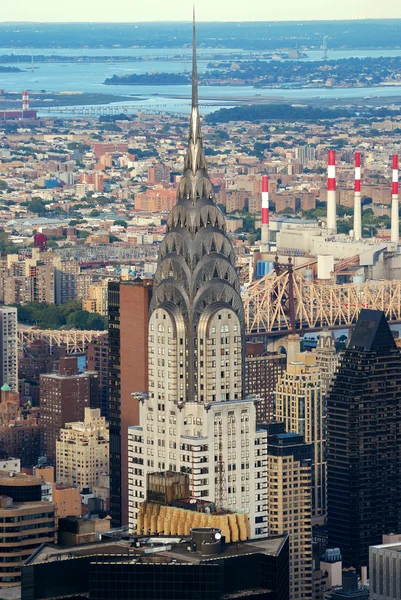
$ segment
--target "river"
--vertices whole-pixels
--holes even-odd
[[[140,107],[163,106],[163,110],[185,112],[189,111],[189,103],[184,100],[180,101],[167,96],[182,96],[190,93],[190,86],[104,86],[103,81],[108,77],[133,73],[150,73],[154,71],[178,73],[190,68],[189,49],[137,49],[133,48],[89,49],[34,49],[33,55],[50,55],[55,54],[67,56],[122,56],[145,57],[143,61],[96,63],[39,63],[32,72],[30,63],[15,65],[24,70],[20,73],[0,73],[0,87],[10,91],[20,92],[24,89],[35,91],[45,90],[54,92],[65,91],[127,95],[127,104],[134,103],[129,98],[133,96],[140,97]],[[223,106],[234,106],[238,97],[251,100],[257,94],[262,97],[292,99],[296,101],[306,102],[313,98],[322,98],[339,99],[401,96],[401,88],[394,86],[367,88],[337,88],[265,89],[257,90],[249,86],[200,86],[200,99],[220,98],[222,102],[215,101],[215,107],[205,107],[204,112],[209,112]],[[335,58],[393,56],[401,56],[401,49],[396,50],[365,50],[329,51],[329,59]],[[212,56],[225,54],[228,58],[239,51],[244,55],[255,53],[240,50],[198,49],[199,71],[204,71]],[[0,48],[0,55],[14,54],[30,54],[29,49]],[[308,51],[308,60],[321,60],[321,51]],[[156,60],[160,56],[171,57],[171,60]],[[172,58],[181,54],[181,58]]]

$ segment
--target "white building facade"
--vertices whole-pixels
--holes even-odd
[[[244,342],[245,320],[233,248],[227,235],[224,217],[214,202],[214,193],[207,172],[200,131],[196,79],[196,63],[194,59],[193,100],[189,141],[183,176],[178,187],[177,203],[169,215],[166,235],[161,244],[150,309],[149,330],[149,388],[147,396],[142,395],[140,402],[140,426],[129,428],[129,498],[130,530],[134,532],[139,505],[146,499],[146,477],[149,472],[175,471],[188,473],[193,496],[237,512],[246,511],[249,517],[252,537],[267,535],[266,478],[266,432],[257,430],[254,399],[244,399]]]

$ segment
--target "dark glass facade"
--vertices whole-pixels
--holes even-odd
[[[78,550],[82,555],[83,549],[69,548],[69,556],[65,555],[62,560],[40,560],[40,555],[31,557],[22,568],[22,600],[39,600],[85,594],[93,600],[191,600],[221,600],[227,597],[244,597],[254,600],[289,600],[289,536],[282,536],[271,553],[255,550],[251,543],[234,544],[226,548],[228,555],[217,555],[210,559],[202,559],[193,554],[178,546],[173,553],[142,554],[130,551],[129,545],[125,554],[108,554],[107,549],[115,551],[116,547],[105,545],[105,554],[99,544],[97,553],[92,547],[85,556],[74,555]]]
[[[382,534],[401,531],[401,488],[400,465],[401,437],[401,356],[384,315],[381,311],[362,310],[349,345],[341,359],[338,371],[328,395],[327,408],[328,513],[329,546],[340,548],[344,565],[359,568],[368,564],[368,547],[382,542]]]
[[[92,563],[90,570],[90,595],[93,600],[108,600],[113,597],[122,600],[129,600],[133,598],[140,600],[220,600],[220,570],[218,565],[180,564],[175,565],[146,563],[133,565],[124,563],[109,563],[101,561],[97,563]]]
[[[217,556],[213,559],[193,562],[166,561],[156,556],[129,563],[120,563],[99,557],[97,561],[92,562],[90,568],[90,597],[94,600],[108,600],[112,598],[127,600],[134,598],[138,600],[220,600],[228,595],[234,596],[243,594],[252,599],[261,598],[268,600],[289,600],[289,549],[288,538],[284,538],[279,552],[275,555],[260,553],[252,553],[228,557]]]
[[[0,484],[0,496],[7,496],[12,498],[15,503],[34,502],[41,502],[41,485],[15,485],[11,483],[9,485],[5,484]],[[11,482],[15,481],[10,478]]]

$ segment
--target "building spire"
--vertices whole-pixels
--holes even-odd
[[[193,7],[193,29],[192,52],[192,108],[198,109],[198,88],[197,66],[196,43],[196,29],[195,8],[195,4]]]
[[[195,177],[200,169],[206,173],[206,163],[201,136],[198,100],[198,84],[197,67],[196,44],[196,33],[195,6],[193,9],[193,34],[192,79],[192,105],[189,136],[188,147],[185,161],[184,174],[190,170]],[[193,203],[197,199],[192,195]]]

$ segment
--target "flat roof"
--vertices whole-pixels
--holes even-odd
[[[172,549],[151,553],[145,553],[145,549],[151,548],[150,542],[138,548],[135,547],[136,538],[131,538],[127,540],[108,541],[92,543],[78,546],[58,546],[45,544],[36,551],[25,561],[24,565],[31,565],[60,560],[69,560],[81,557],[93,556],[95,561],[97,556],[105,558],[109,555],[121,555],[121,562],[131,562],[137,559],[143,562],[151,562],[168,563],[174,560],[176,562],[196,564],[208,560],[208,561],[250,554],[262,553],[275,556],[279,554],[283,544],[287,538],[287,533],[282,536],[245,541],[228,544],[224,547],[221,553],[215,556],[202,556],[195,552],[188,551],[188,538],[181,538],[177,543],[177,537],[153,537],[152,541],[156,544],[159,539],[162,544],[172,545]]]
[[[17,472],[13,471],[4,470],[0,470],[0,485],[7,485],[11,487],[16,486],[25,485],[29,486],[34,485],[41,485],[41,478],[31,475],[24,473]]]
[[[61,546],[45,544],[37,549],[24,563],[26,565],[38,564],[46,562],[51,562],[57,560],[70,559],[87,556],[110,554],[126,554],[131,542],[123,540],[109,542],[99,542],[75,546]]]
[[[19,510],[24,511],[38,510],[44,512],[54,512],[54,507],[53,503],[45,501],[21,502],[14,502],[10,506],[0,507],[0,512],[2,516],[6,516],[4,513],[9,510],[10,512]],[[2,495],[3,499],[8,496]]]
[[[383,544],[372,546],[371,547],[371,548],[385,550],[385,549],[390,550],[396,551],[397,552],[401,552],[401,542],[393,542],[395,543]]]

